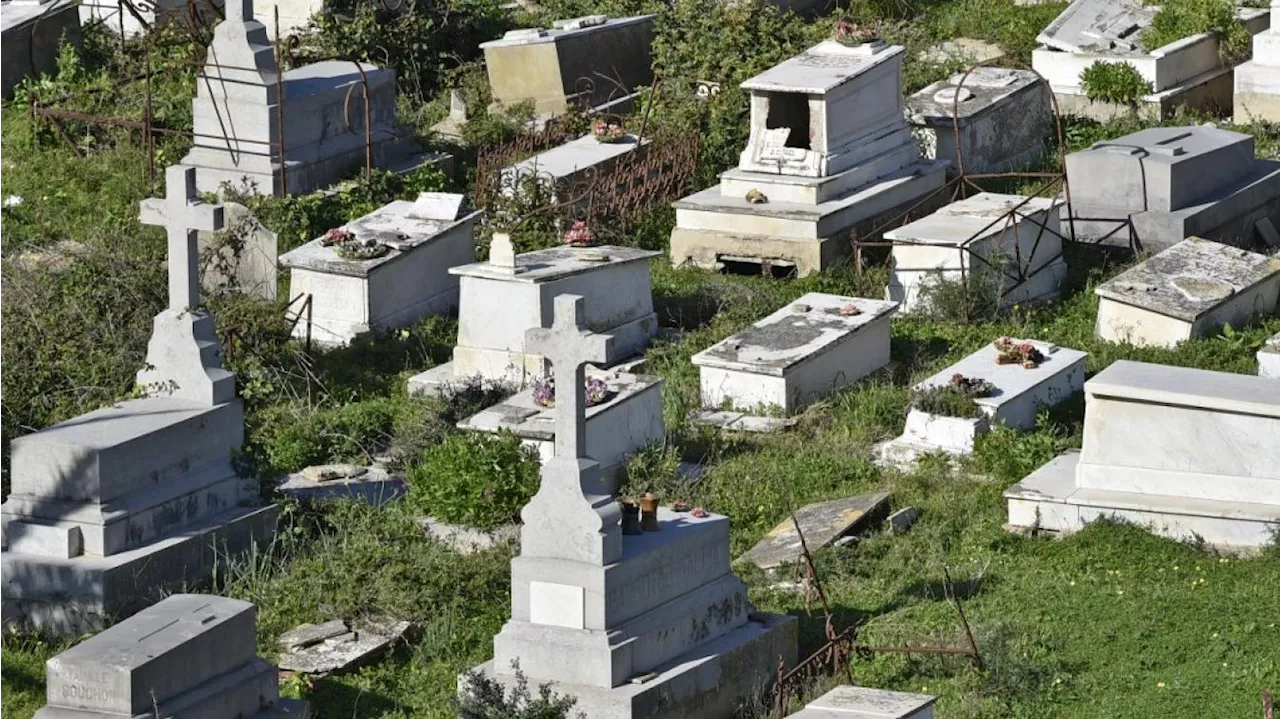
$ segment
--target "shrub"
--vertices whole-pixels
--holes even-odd
[[[1001,288],[988,272],[969,272],[964,280],[946,278],[939,270],[927,274],[921,281],[918,303],[923,309],[919,312],[927,319],[940,322],[966,324],[993,320],[998,312],[1001,296]]]
[[[1232,62],[1241,58],[1249,52],[1253,37],[1236,17],[1235,5],[1229,0],[1165,0],[1153,18],[1151,24],[1141,35],[1142,46],[1149,51],[1196,34],[1212,32],[1217,33],[1220,39],[1219,55],[1226,61]]]
[[[517,665],[513,665],[517,682],[508,695],[500,683],[476,671],[468,671],[462,680],[467,689],[461,698],[457,700],[457,716],[461,719],[567,719],[577,700],[569,696],[559,696],[552,693],[550,684],[540,684],[537,697],[532,696],[528,686],[528,680]]]
[[[418,511],[442,521],[489,529],[518,520],[520,510],[538,489],[540,463],[533,452],[523,446],[519,437],[504,431],[495,435],[472,432],[454,434],[422,452],[418,463],[408,472],[409,500]]]
[[[1082,89],[1090,100],[1128,105],[1135,105],[1144,96],[1152,92],[1152,86],[1133,65],[1127,62],[1111,63],[1098,60],[1082,71],[1080,77]]]
[[[913,390],[911,397],[911,407],[920,411],[935,415],[959,418],[980,418],[984,413],[973,400],[972,395],[957,385],[949,384],[931,387],[921,390]]]

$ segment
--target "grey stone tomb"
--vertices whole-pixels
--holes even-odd
[[[203,719],[306,719],[310,712],[306,702],[280,698],[277,669],[256,655],[256,610],[252,603],[218,596],[195,594],[175,594],[47,661],[47,705],[35,713],[36,719],[117,719],[121,717],[199,717]]]
[[[76,4],[69,0],[4,0],[0,5],[0,50],[2,57],[0,64],[0,93],[6,99],[11,98],[16,85],[29,77],[37,77],[42,74],[56,74],[60,45],[64,37],[72,45],[79,46],[81,39],[80,17]]]
[[[2,555],[4,624],[35,627],[57,635],[101,628],[108,619],[125,617],[156,601],[165,592],[205,580],[217,557],[242,551],[274,534],[276,508],[259,506],[257,482],[238,477],[231,460],[243,443],[244,419],[233,376],[219,365],[221,350],[210,315],[199,306],[195,228],[216,229],[222,225],[222,208],[194,202],[194,169],[174,165],[167,170],[167,199],[142,202],[142,221],[169,227],[169,307],[157,315],[145,366],[137,376],[149,396],[118,403],[11,441],[12,492],[1,509],[6,547]]]
[[[1052,115],[1048,87],[1031,71],[979,66],[968,74],[958,73],[945,80],[935,82],[907,98],[906,105],[913,131],[925,147],[925,157],[950,160],[953,171],[969,173],[1001,172],[1022,169],[1042,156],[1052,129]]]
[[[1066,172],[1071,191],[1074,239],[1158,251],[1193,236],[1242,247],[1256,242],[1259,233],[1255,226],[1265,220],[1280,224],[1280,162],[1256,158],[1253,136],[1207,126],[1153,127],[1067,155]]]
[[[793,618],[752,613],[744,585],[729,569],[728,518],[716,515],[698,517],[665,509],[659,511],[660,530],[623,538],[618,505],[602,488],[597,463],[585,457],[584,362],[605,361],[612,338],[584,331],[585,313],[581,296],[559,295],[553,327],[529,329],[529,347],[550,359],[557,378],[555,457],[543,464],[541,488],[522,512],[521,555],[512,560],[512,617],[494,639],[495,657],[477,670],[508,685],[515,682],[513,663],[534,683],[552,683],[553,691],[577,698],[575,709],[591,719],[730,717],[738,704],[763,689],[774,674],[780,656],[790,664],[796,657],[796,623]],[[461,681],[459,692],[470,691]]]
[[[371,125],[368,135],[374,167],[402,170],[440,158],[421,154],[409,131],[395,121],[395,71],[347,61],[327,60],[286,71],[277,87],[278,65],[264,25],[255,19],[253,0],[233,0],[227,4],[226,19],[215,28],[205,68],[197,78],[197,95],[193,101],[194,145],[182,162],[200,168],[199,190],[214,193],[226,182],[236,189],[265,194],[303,194],[329,186],[365,164],[366,156],[366,114]]]

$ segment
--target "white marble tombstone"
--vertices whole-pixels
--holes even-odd
[[[789,715],[789,719],[933,719],[933,706],[937,698],[929,695],[853,686],[840,686],[816,699],[799,712]]]
[[[1280,123],[1280,0],[1271,0],[1270,6],[1271,24],[1267,30],[1254,35],[1252,59],[1236,67],[1234,74],[1234,121],[1238,124],[1252,123],[1262,120]]]

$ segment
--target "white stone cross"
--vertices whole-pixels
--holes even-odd
[[[585,362],[607,362],[614,337],[585,331],[584,298],[578,295],[561,294],[554,298],[554,320],[551,328],[533,328],[526,332],[526,352],[545,357],[552,363],[556,388],[555,427],[555,457],[572,459],[585,457]]]
[[[165,199],[149,198],[141,202],[141,223],[166,227],[168,236],[169,308],[180,311],[200,305],[200,288],[198,263],[197,230],[216,231],[224,227],[224,211],[222,205],[210,205],[197,200],[195,167],[174,164],[166,169],[166,195]]]

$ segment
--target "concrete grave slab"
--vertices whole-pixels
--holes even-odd
[[[1069,399],[1083,388],[1087,353],[1034,340],[1012,339],[1015,344],[1029,343],[1040,351],[1045,359],[1035,368],[1026,368],[1017,364],[999,364],[996,360],[999,351],[991,343],[914,386],[913,391],[948,385],[954,375],[990,381],[996,388],[992,396],[973,399],[983,414],[978,418],[964,418],[936,415],[914,408],[909,410],[903,435],[875,447],[875,453],[881,463],[902,468],[908,467],[923,454],[933,451],[963,456],[972,453],[975,440],[994,426],[1003,425],[1022,431],[1035,429],[1037,413],[1042,409],[1055,406]]]
[[[893,691],[865,687],[839,686],[810,703],[800,712],[789,715],[789,719],[932,719],[935,696]]]
[[[1248,550],[1269,544],[1280,521],[1280,445],[1273,440],[1280,431],[1280,384],[1265,378],[1119,360],[1085,384],[1086,407],[1083,449],[1061,455],[1006,491],[1010,526],[1069,533],[1098,518],[1112,516],[1148,526],[1153,532],[1183,540],[1196,540],[1227,548]]]
[[[440,542],[455,552],[465,555],[487,550],[493,547],[518,541],[520,533],[519,525],[505,525],[494,530],[486,531],[463,525],[447,524],[430,517],[423,517],[418,520],[425,535]]]
[[[1271,337],[1263,347],[1257,352],[1258,364],[1258,376],[1276,379],[1280,379],[1280,332]]]
[[[324,674],[338,672],[358,666],[401,639],[410,626],[410,622],[385,619],[373,619],[352,623],[341,620],[333,620],[320,625],[304,624],[282,635],[278,641],[282,650],[279,657],[279,666],[283,670],[309,674]]]
[[[962,37],[958,37],[935,44],[918,54],[917,58],[924,62],[940,65],[955,61],[962,62],[967,65],[977,65],[1004,57],[1004,51],[997,45],[980,40]]]
[[[0,50],[3,54],[3,60],[0,64],[0,95],[5,99],[12,98],[14,88],[25,79],[56,74],[61,44],[64,40],[74,47],[79,47],[82,38],[79,8],[70,0],[6,0],[0,4]]]
[[[587,301],[587,325],[594,330],[615,337],[605,367],[630,358],[645,347],[657,331],[657,317],[654,312],[648,261],[660,253],[618,246],[602,246],[583,248],[563,246],[512,256],[510,267],[481,262],[450,268],[449,273],[459,277],[460,296],[458,338],[451,365],[455,381],[477,378],[490,382],[502,382],[521,386],[545,376],[544,358],[525,349],[525,330],[550,325],[553,297],[565,293],[582,295]]]
[[[609,393],[607,401],[586,408],[586,456],[598,463],[607,488],[612,492],[616,491],[621,472],[630,456],[650,445],[663,442],[666,436],[662,413],[662,379],[653,376],[609,373],[590,370],[586,375],[605,382]],[[555,432],[555,408],[541,407],[534,402],[531,390],[525,389],[499,403],[459,422],[459,429],[490,432],[509,431],[521,439],[524,445],[534,450],[543,462],[554,457]]]
[[[1248,247],[1255,241],[1254,225],[1263,219],[1280,222],[1280,162],[1255,159],[1254,137],[1206,126],[1150,128],[1067,155],[1066,172],[1072,188],[1072,226],[1076,240],[1159,251],[1192,236]]]
[[[480,211],[459,212],[455,204],[462,199],[458,195],[456,201],[440,207],[438,198],[429,198],[427,203],[397,200],[343,226],[358,241],[373,241],[388,248],[384,255],[370,259],[346,259],[320,237],[281,256],[280,264],[290,270],[290,295],[308,295],[311,301],[310,324],[305,318],[294,326],[294,335],[327,345],[344,345],[363,333],[409,326],[432,314],[448,314],[458,308],[459,282],[452,269],[475,261],[474,227]],[[430,217],[426,215],[442,213],[448,216]]]
[[[1135,266],[1097,287],[1094,292],[1100,297],[1096,330],[1097,337],[1114,342],[1125,342],[1139,346],[1172,347],[1180,342],[1212,333],[1228,323],[1235,327],[1243,327],[1259,316],[1267,316],[1275,311],[1280,290],[1280,260],[1198,238],[1189,238]]]
[[[844,386],[859,380],[889,363],[889,320],[897,310],[897,303],[810,292],[789,305],[692,357],[693,364],[699,367],[702,402],[706,408],[734,408],[745,412],[775,408],[788,415]]]
[[[214,719],[263,719],[285,715],[303,718],[308,712],[307,703],[280,699],[276,669],[256,655],[255,607],[248,602],[210,595],[175,594],[47,661],[47,705],[34,714],[39,719],[55,719],[72,716],[92,719],[153,714],[164,716],[199,716]]]
[[[954,172],[977,173],[995,173],[1023,169],[1043,156],[1053,127],[1049,88],[1032,71],[979,66],[968,73],[956,73],[946,80],[935,82],[906,99],[908,118],[915,134],[925,147],[924,157],[949,160]]]
[[[376,507],[401,498],[407,493],[407,485],[403,477],[378,466],[365,467],[358,465],[321,465],[305,468],[299,472],[288,475],[276,488],[286,495],[302,501],[324,501],[354,499]]]
[[[636,90],[652,81],[651,53],[656,15],[641,15],[621,18],[594,16],[557,21],[552,29],[531,28],[509,31],[503,38],[481,43],[494,102],[491,111],[528,101],[533,101],[535,115],[543,119],[562,115],[572,106],[583,104],[587,107],[599,109],[629,98]]]
[[[537,178],[559,202],[568,203],[588,185],[605,177],[625,158],[637,159],[643,157],[651,142],[650,138],[641,138],[632,134],[621,141],[609,143],[597,141],[593,135],[588,134],[502,169],[500,182],[502,191],[510,196],[526,178]]]
[[[807,505],[795,511],[795,518],[799,523],[810,553],[829,545],[839,538],[857,530],[859,526],[864,526],[888,507],[888,493],[874,493]],[[749,551],[740,557],[738,561],[748,561],[763,569],[770,569],[798,561],[801,556],[800,540],[791,517],[786,517]]]
[[[950,204],[929,215],[884,233],[884,239],[895,243],[891,250],[891,269],[885,297],[900,304],[904,311],[930,311],[929,288],[940,282],[961,282],[963,278],[974,283],[975,288],[990,285],[1001,307],[1057,297],[1059,285],[1068,270],[1062,256],[1062,229],[1059,222],[1061,202],[1056,199],[984,192]]]
[[[1153,91],[1138,101],[1136,111],[1142,117],[1158,121],[1169,118],[1180,105],[1212,113],[1230,105],[1232,90],[1232,66],[1223,63],[1217,34],[1209,33],[1192,35],[1159,48],[1145,48],[1141,41],[1142,31],[1150,26],[1158,8],[1135,0],[1108,2],[1101,0],[1076,0],[1036,38],[1044,45],[1032,52],[1032,67],[1050,82],[1062,113],[1083,115],[1104,122],[1135,112],[1135,108],[1121,104],[1088,100],[1082,88],[1081,73],[1096,62],[1130,64],[1151,86]],[[1238,8],[1237,17],[1248,31],[1255,34],[1267,29],[1269,22],[1267,10]]]

